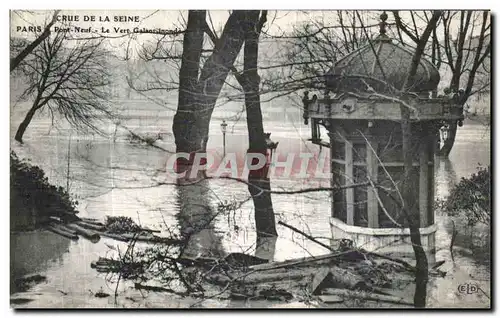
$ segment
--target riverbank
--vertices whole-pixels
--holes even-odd
[[[57,187],[49,183],[44,171],[40,167],[33,165],[28,161],[19,158],[13,150],[10,155],[10,231],[19,231],[34,230],[50,222],[50,217],[56,217],[67,220],[76,219],[77,212],[75,208],[78,202],[72,199],[67,191],[61,187]]]

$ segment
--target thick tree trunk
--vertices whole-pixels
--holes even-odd
[[[33,117],[36,112],[37,108],[34,104],[31,109],[28,112],[25,118],[18,128],[18,129],[15,135],[15,140],[21,143],[23,143],[22,139],[25,132]]]
[[[237,10],[232,12],[225,25],[224,29],[220,38],[215,45],[214,52],[205,63],[200,75],[198,90],[203,99],[199,101],[198,108],[198,122],[200,126],[204,145],[208,142],[209,125],[216,102],[227,77],[230,69],[233,65],[244,43],[244,22],[246,18],[246,11],[241,10]]]
[[[206,23],[205,19],[206,11],[190,11],[187,28],[184,39],[182,64],[180,73],[179,104],[174,120],[173,129],[176,142],[177,153],[182,152],[192,153],[206,151],[206,145],[208,141],[209,124],[214,107],[230,68],[234,63],[244,41],[244,33],[242,21],[244,21],[245,11],[234,11],[229,17],[222,34],[215,46],[214,53],[208,58],[199,75],[199,66],[203,41],[203,36]],[[181,158],[177,160],[178,172],[187,171],[192,164],[193,156],[188,160]]]
[[[175,139],[177,153],[192,153],[200,150],[201,144],[201,136],[199,128],[196,124],[197,111],[197,93],[199,66],[203,44],[204,27],[206,15],[206,11],[201,11],[191,10],[188,15],[187,29],[184,35],[182,60],[179,75],[179,85],[178,106],[177,111],[174,117],[172,129]],[[192,162],[181,158],[177,162],[180,171],[185,171]]]
[[[257,28],[259,15],[259,11],[249,11],[247,15],[247,30],[245,34],[244,61],[244,69],[243,78],[247,124],[249,139],[249,146],[248,153],[258,153],[266,155],[267,151],[267,145],[264,133],[259,91],[259,76],[257,72],[258,46],[259,33]],[[253,200],[255,212],[255,220],[258,238],[262,237],[277,236],[274,213],[270,191],[271,189],[270,181],[267,175],[267,165],[261,169],[253,171],[249,171],[248,178],[249,184],[248,188]]]

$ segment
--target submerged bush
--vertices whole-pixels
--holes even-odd
[[[490,166],[485,168],[481,167],[478,168],[478,172],[473,174],[468,178],[462,178],[459,183],[452,188],[448,197],[444,200],[437,203],[449,216],[464,216],[470,226],[474,225],[478,223],[481,223],[489,225],[491,212],[491,201],[490,197],[491,191],[491,177]]]
[[[141,135],[131,132],[127,135],[127,140],[131,143],[144,143],[150,145],[154,144],[157,140],[162,140],[162,138],[161,134],[147,134]]]
[[[55,186],[50,184],[43,170],[37,166],[34,166],[24,160],[19,159],[16,154],[12,151],[10,155],[10,177],[11,199],[11,219],[15,225],[21,226],[25,223],[32,223],[25,225],[34,225],[33,223],[39,223],[50,216],[60,217],[65,219],[73,217],[77,212],[75,208],[78,202],[72,199],[69,194],[64,188]]]
[[[108,232],[113,233],[124,233],[137,232],[141,230],[140,226],[135,223],[130,217],[120,216],[116,217],[112,216],[107,216],[106,219],[106,228]]]

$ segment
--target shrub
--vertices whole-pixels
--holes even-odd
[[[75,218],[77,201],[72,199],[69,194],[64,188],[55,186],[50,184],[43,170],[37,166],[34,166],[24,160],[19,159],[16,154],[12,151],[10,155],[10,177],[11,199],[11,218],[17,218],[21,219],[27,215],[32,216],[36,219],[36,223],[51,216],[56,216],[64,219],[71,218]]]
[[[144,143],[150,145],[154,144],[157,140],[162,140],[162,138],[161,134],[147,134],[141,135],[131,132],[127,135],[127,140],[132,143]]]
[[[106,219],[106,228],[108,232],[113,233],[118,233],[116,234],[123,233],[138,232],[141,230],[140,226],[135,223],[130,217],[119,216],[117,217],[111,216],[107,216]]]
[[[472,174],[469,178],[462,178],[458,184],[451,190],[449,195],[445,200],[438,202],[439,207],[440,207],[451,216],[463,215],[470,226],[480,223],[489,225],[491,210],[491,202],[490,198],[491,188],[491,177],[490,166],[484,168],[479,166],[477,173]]]

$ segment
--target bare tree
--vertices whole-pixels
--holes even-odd
[[[412,135],[410,119],[411,109],[402,103],[401,106],[403,147],[404,175],[403,187],[402,191],[404,202],[404,209],[406,212],[409,223],[411,241],[416,260],[416,286],[414,298],[414,303],[416,307],[425,307],[427,294],[428,268],[428,262],[427,257],[421,243],[421,237],[419,229],[420,225],[420,215],[417,209],[418,205],[412,191],[413,184],[414,180],[412,180],[411,174],[413,162],[412,139]],[[407,77],[403,86],[403,91],[409,92],[411,88],[410,84],[417,73],[417,69],[432,31],[436,26],[443,12],[435,10],[424,31],[418,40],[418,42]],[[407,96],[403,96],[404,101]]]
[[[51,32],[51,27],[55,24],[57,20],[57,16],[60,10],[55,10],[51,20],[44,28],[43,32],[32,42],[27,45],[23,50],[18,53],[15,57],[11,58],[10,65],[10,72],[17,68],[20,63],[41,43],[48,38]]]
[[[491,53],[491,44],[490,37],[491,19],[488,11],[460,11],[459,35],[457,40],[453,40],[451,35],[453,31],[450,28],[452,18],[459,13],[448,12],[443,15],[444,50],[446,58],[444,63],[448,65],[452,73],[449,87],[456,95],[458,99],[458,104],[463,107],[471,96],[486,89],[489,91],[490,68],[489,57]],[[453,147],[457,131],[458,121],[448,123],[450,130],[448,136],[439,152],[441,156],[448,157]],[[478,35],[474,35],[478,27],[480,28]],[[482,82],[477,80],[482,78]]]
[[[245,103],[249,144],[248,153],[258,153],[266,155],[268,147],[265,138],[260,101],[260,96],[259,89],[260,79],[257,71],[258,63],[259,39],[260,32],[267,18],[267,11],[264,10],[259,20],[259,11],[250,11],[248,15],[248,25],[245,34],[244,61],[244,71],[239,80],[243,88],[245,95]],[[249,183],[248,188],[254,202],[256,228],[258,232],[257,241],[262,236],[277,236],[275,221],[275,217],[270,193],[271,187],[269,178],[267,176],[267,169],[265,168],[254,171],[249,171],[248,178]]]
[[[178,85],[175,78],[168,82],[162,79],[156,74],[151,74],[155,82],[155,90],[161,89],[170,90],[178,87],[179,92],[177,109],[172,127],[175,138],[177,152],[205,152],[208,139],[208,128],[212,112],[225,84],[233,91],[245,98],[250,145],[249,152],[266,153],[267,149],[260,106],[259,80],[257,72],[257,62],[260,31],[266,20],[267,14],[263,14],[259,20],[259,11],[232,11],[220,36],[206,20],[212,21],[205,11],[189,11],[183,42],[163,36],[149,48],[145,48],[142,58],[151,61],[160,59],[175,64],[180,58]],[[257,233],[277,236],[270,192],[262,191],[262,187],[270,189],[269,180],[262,180],[252,175],[248,177],[256,184],[249,184],[249,190],[254,200]],[[245,41],[245,70],[241,73],[233,66]],[[178,158],[177,166],[188,170],[193,159]],[[231,71],[242,88],[227,83],[227,76]],[[213,46],[207,49],[203,42],[205,33],[210,37]],[[151,88],[147,88],[142,91],[153,92]],[[182,42],[182,54],[178,48]]]
[[[21,98],[33,100],[32,105],[16,132],[15,139],[22,143],[23,136],[35,113],[46,106],[52,116],[57,113],[61,115],[74,126],[81,128],[86,127],[97,131],[99,130],[94,121],[100,115],[109,115],[106,102],[108,97],[107,87],[109,83],[109,74],[107,70],[106,59],[107,52],[101,48],[102,40],[92,40],[94,39],[68,41],[68,33],[60,32],[51,37],[47,37],[27,58],[22,66],[28,85]]]
[[[445,11],[440,21],[442,28],[442,38],[440,37],[437,26],[432,32],[431,60],[437,67],[446,66],[445,72],[449,71],[451,75],[447,89],[456,96],[458,104],[463,107],[471,96],[489,90],[490,84],[490,64],[491,44],[490,40],[491,24],[491,19],[488,11]],[[398,12],[393,12],[397,28],[417,45],[420,39],[419,30],[414,23],[413,29],[403,22]],[[459,120],[446,123],[450,127],[448,136],[439,152],[441,156],[448,157],[453,147],[456,136]],[[413,21],[415,21],[415,12],[410,12]],[[422,21],[429,21],[426,13]],[[457,39],[452,36],[458,34]],[[457,28],[454,24],[459,24]]]

